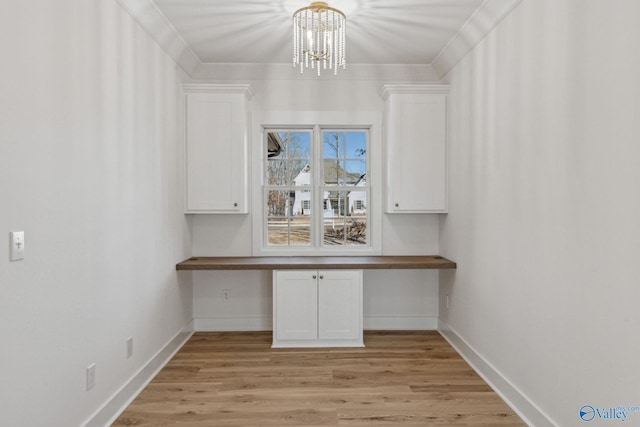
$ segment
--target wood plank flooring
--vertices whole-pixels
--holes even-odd
[[[271,349],[271,332],[196,333],[120,416],[112,426],[182,426],[189,427],[212,426],[245,427],[268,426],[518,426],[526,425],[470,367],[438,333],[433,331],[407,332],[371,332],[365,331],[365,348],[349,349]]]

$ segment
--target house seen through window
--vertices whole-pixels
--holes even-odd
[[[266,161],[264,187],[266,234],[266,245],[278,247],[310,247],[369,246],[367,209],[370,192],[367,182],[367,154],[368,130],[305,129],[301,130],[266,130]]]

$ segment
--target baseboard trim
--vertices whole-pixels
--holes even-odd
[[[364,316],[364,330],[438,330],[438,316]]]
[[[194,319],[195,331],[202,332],[214,332],[237,331],[272,331],[272,317],[208,317],[206,318],[198,318]]]
[[[271,331],[273,322],[271,317],[208,317],[194,319],[194,323],[195,331],[202,332],[247,331]],[[438,318],[435,316],[364,316],[363,323],[364,330],[438,330]]]
[[[487,361],[446,323],[441,320],[438,323],[438,331],[461,356],[492,388],[529,426],[542,427],[554,427],[556,424],[548,417],[519,390],[512,384],[496,369]]]
[[[154,356],[110,399],[83,425],[86,427],[101,427],[110,426],[117,418],[148,384],[167,363],[180,349],[194,333],[194,322],[192,320],[177,334]]]

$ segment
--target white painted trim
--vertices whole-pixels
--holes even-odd
[[[411,95],[418,94],[449,94],[450,85],[438,84],[430,84],[426,85],[422,84],[417,85],[411,84],[403,84],[399,85],[383,85],[379,93],[385,102],[390,94],[407,94]]]
[[[438,330],[438,316],[364,316],[364,330]]]
[[[188,44],[152,0],[115,0],[165,52],[190,76],[201,63],[200,59],[193,51]]]
[[[181,331],[177,334],[161,349],[117,392],[97,411],[88,420],[83,427],[97,427],[110,426],[127,407],[182,347],[194,333],[194,323],[192,319],[188,324],[183,327]]]
[[[297,255],[314,256],[382,255],[382,249],[382,116],[382,111],[305,111],[269,111],[257,110],[252,112],[251,152],[252,156],[251,177],[252,206],[256,207],[253,212],[252,223],[253,247],[252,256],[292,256]],[[369,172],[368,181],[370,189],[369,229],[370,245],[364,248],[346,247],[322,247],[270,248],[263,245],[264,237],[263,192],[264,159],[263,154],[264,128],[271,127],[316,129],[316,126],[342,128],[367,128],[369,132]]]
[[[280,348],[360,348],[365,347],[362,339],[358,340],[288,340],[281,340],[273,344],[271,348],[277,349]]]
[[[193,93],[214,93],[218,94],[222,93],[229,94],[244,94],[248,102],[256,94],[252,86],[248,84],[212,84],[206,83],[202,84],[190,83],[185,83],[182,86],[184,94]]]
[[[286,80],[291,81],[314,80],[341,81],[382,81],[386,82],[393,81],[428,82],[438,82],[438,77],[430,65],[426,64],[348,64],[347,69],[336,75],[332,73],[326,73],[319,77],[313,73],[300,74],[290,63],[202,63],[194,71],[191,76],[193,79],[223,81],[245,81],[249,80],[268,81]]]
[[[271,331],[273,323],[271,316],[265,316],[263,317],[215,317],[195,318],[194,320],[195,330],[199,332],[213,332],[236,331]]]
[[[438,331],[463,358],[492,388],[497,393],[529,426],[542,427],[552,427],[556,425],[545,413],[532,402],[515,386],[506,378],[445,322],[440,320],[438,326]]]
[[[273,321],[271,316],[265,316],[261,317],[203,317],[194,319],[194,329],[198,332],[252,331],[272,331],[273,327]],[[438,330],[438,316],[365,316],[363,319],[364,330]]]
[[[505,17],[511,13],[522,0],[485,0],[467,21],[451,39],[447,44],[431,63],[433,70],[438,78],[441,79],[468,53],[494,29]]]

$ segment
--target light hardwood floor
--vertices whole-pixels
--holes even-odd
[[[365,348],[351,349],[271,349],[271,332],[231,333],[196,333],[112,425],[117,426],[302,426],[521,426],[525,424],[471,368],[436,331],[394,332],[365,332]]]

